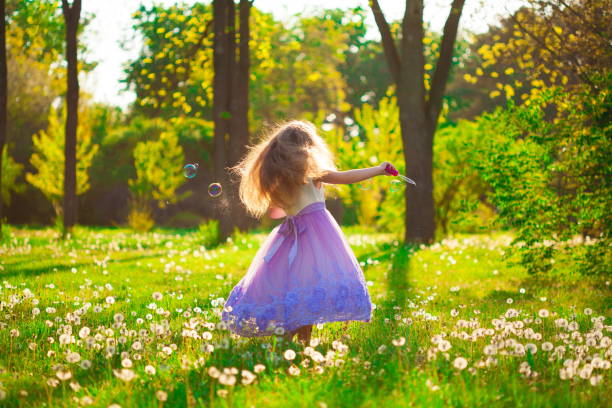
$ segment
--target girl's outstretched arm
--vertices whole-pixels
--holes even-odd
[[[392,175],[385,170],[390,163],[388,162],[384,162],[377,166],[368,168],[356,169],[345,171],[330,171],[325,176],[321,177],[318,181],[329,184],[349,184],[358,182],[380,175]]]

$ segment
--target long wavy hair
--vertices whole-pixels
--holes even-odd
[[[244,157],[232,170],[240,179],[239,195],[248,212],[259,219],[272,206],[283,208],[290,208],[296,198],[298,189],[311,179],[315,180],[321,177],[331,170],[336,170],[332,155],[324,140],[317,133],[316,128],[312,123],[304,121],[291,121],[279,125],[274,129],[256,145],[252,146]]]

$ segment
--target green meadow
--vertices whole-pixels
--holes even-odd
[[[559,407],[605,406],[608,402],[612,345],[610,337],[610,282],[603,278],[590,278],[577,274],[568,260],[557,259],[563,266],[541,278],[507,262],[505,254],[512,237],[506,233],[455,236],[426,247],[403,247],[390,235],[349,228],[344,231],[363,268],[374,307],[371,322],[332,323],[316,326],[310,345],[270,337],[253,339],[235,337],[219,322],[224,300],[244,273],[266,232],[237,235],[215,248],[206,248],[198,231],[161,229],[139,235],[130,230],[77,227],[65,241],[52,229],[9,227],[0,247],[0,407],[40,407],[90,406],[103,407],[413,407],[472,406]]]

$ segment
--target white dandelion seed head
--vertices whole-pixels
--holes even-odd
[[[457,357],[453,362],[454,369],[455,368],[459,370],[462,370],[466,368],[468,364],[468,362],[465,358],[461,357]]]
[[[291,361],[295,359],[296,355],[295,351],[291,349],[287,349],[284,353],[283,355],[286,360]]]

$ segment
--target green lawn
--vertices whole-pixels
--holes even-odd
[[[372,323],[330,324],[314,329],[312,348],[274,338],[239,339],[217,325],[224,299],[245,271],[265,234],[242,235],[214,249],[203,248],[198,232],[162,230],[142,235],[123,229],[76,228],[73,238],[62,241],[52,229],[12,228],[0,247],[0,406],[144,406],[326,407],[483,406],[526,407],[551,406],[605,406],[608,399],[612,353],[609,278],[586,278],[574,273],[571,264],[561,265],[560,272],[540,278],[527,275],[520,267],[508,267],[502,258],[511,236],[501,234],[457,237],[427,247],[410,249],[398,245],[391,236],[346,229],[348,238],[364,270],[375,309]],[[297,353],[292,361],[285,359],[287,348]]]

